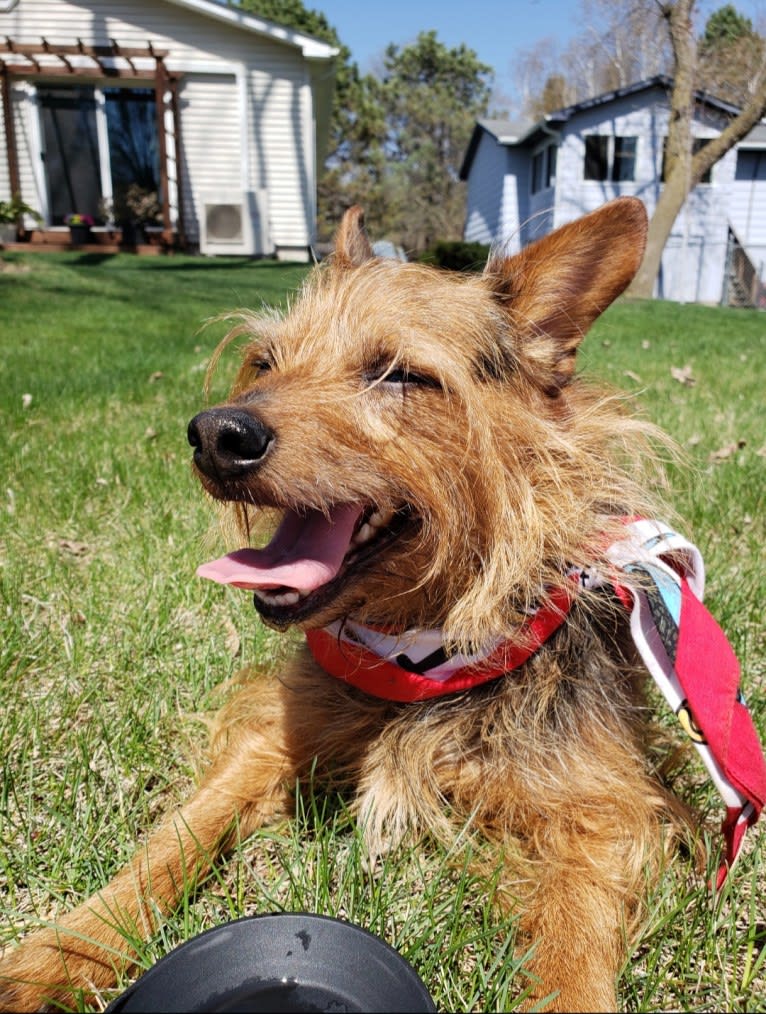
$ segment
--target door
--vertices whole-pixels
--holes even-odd
[[[51,225],[64,225],[65,215],[74,212],[97,217],[102,196],[98,138],[96,122],[96,104],[93,87],[40,87],[38,91],[44,147],[43,155],[48,189]]]

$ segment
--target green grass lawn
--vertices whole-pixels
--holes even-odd
[[[248,662],[274,657],[274,637],[260,629],[247,595],[195,579],[195,567],[217,549],[213,514],[191,475],[185,423],[203,405],[203,374],[223,325],[200,329],[205,320],[230,308],[282,302],[304,275],[303,267],[235,259],[0,255],[0,477],[0,764],[0,946],[99,889],[132,853],[137,835],[188,793],[216,686]],[[686,452],[687,466],[671,468],[676,505],[702,549],[708,566],[708,603],[728,632],[743,665],[745,686],[759,729],[766,730],[766,642],[763,619],[766,524],[766,316],[753,312],[649,302],[608,310],[584,344],[585,369],[634,394],[637,407],[672,433]],[[295,822],[254,835],[192,893],[141,952],[146,966],[191,934],[238,915],[281,909],[308,909],[349,918],[384,936],[414,963],[442,1010],[513,1010],[526,983],[513,948],[513,928],[490,909],[491,886],[449,866],[444,853],[402,848],[372,873],[342,800],[309,794],[297,805]],[[766,1008],[763,831],[756,830],[723,898],[716,905],[698,876],[680,861],[652,899],[649,923],[620,980],[621,1001],[628,1010],[753,1010]],[[707,814],[711,840],[717,845],[718,801],[691,755],[678,787]],[[215,381],[212,400],[222,396],[237,359],[231,354]]]

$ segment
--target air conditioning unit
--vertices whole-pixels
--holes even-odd
[[[211,193],[200,195],[200,250],[204,255],[241,255],[268,254],[272,253],[268,224],[266,190],[232,193]]]

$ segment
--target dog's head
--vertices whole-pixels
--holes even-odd
[[[315,626],[343,616],[393,626],[443,625],[458,643],[508,632],[527,603],[578,557],[608,515],[630,505],[628,472],[615,466],[614,442],[623,443],[629,424],[574,378],[575,351],[592,321],[625,289],[641,262],[647,218],[639,200],[624,198],[558,230],[511,257],[492,256],[483,275],[462,275],[373,257],[358,207],[348,210],[339,228],[333,257],[313,272],[286,316],[243,314],[236,332],[249,338],[229,402],[196,415],[188,427],[195,468],[208,493],[235,504],[247,532],[251,509],[276,511],[277,532],[265,548],[240,551],[202,569],[208,577],[254,590],[256,608],[273,626]]]

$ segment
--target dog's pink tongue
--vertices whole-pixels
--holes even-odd
[[[348,505],[332,511],[329,518],[318,511],[311,511],[304,517],[288,511],[269,545],[261,549],[242,549],[200,566],[196,575],[224,584],[229,584],[246,589],[266,589],[284,587],[304,592],[312,591],[331,580],[338,572],[349,545],[361,510],[360,506]]]

